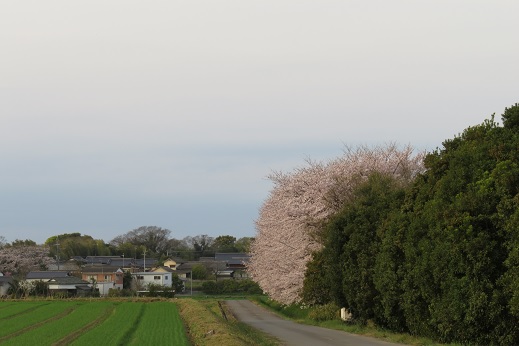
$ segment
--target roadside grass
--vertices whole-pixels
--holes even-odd
[[[179,308],[180,314],[184,322],[189,337],[194,345],[201,346],[219,345],[232,346],[258,345],[263,346],[279,345],[276,339],[250,327],[236,320],[224,304],[220,303],[218,299],[212,297],[199,299],[185,298],[180,298],[175,301]]]
[[[312,311],[312,307],[302,307],[299,305],[292,305],[286,306],[272,300],[265,296],[254,296],[250,300],[259,304],[278,314],[281,317],[292,320],[299,323],[317,326],[332,329],[344,331],[349,333],[373,337],[390,342],[416,346],[460,346],[460,344],[453,343],[447,344],[438,343],[428,338],[415,336],[405,333],[397,333],[379,327],[370,322],[366,325],[355,323],[346,323],[338,319],[329,321],[316,321],[308,317],[309,313]]]

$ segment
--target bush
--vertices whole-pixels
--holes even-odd
[[[238,281],[238,290],[245,293],[250,294],[263,294],[263,292],[259,285],[255,282],[249,279],[245,279],[247,280],[242,280]]]
[[[340,309],[335,303],[329,303],[324,305],[319,305],[312,307],[308,315],[309,318],[316,321],[326,321],[340,319]]]
[[[125,289],[119,290],[121,289],[115,289],[111,288],[108,293],[108,297],[130,297],[135,295],[135,291],[129,289]]]
[[[202,280],[207,279],[210,273],[209,272],[206,267],[202,264],[195,264],[192,268],[192,278],[195,280]]]
[[[253,281],[248,279],[244,280],[237,280],[227,279],[229,280],[213,281],[207,281],[202,284],[201,290],[206,294],[231,294],[235,293],[256,294],[262,294],[262,291],[258,284]]]
[[[148,285],[148,291],[146,295],[146,296],[151,297],[158,297],[173,298],[175,294],[173,287],[166,286],[164,285],[160,285],[152,283]]]
[[[219,292],[217,283],[213,281],[207,281],[203,283],[201,289],[204,293],[209,294],[218,294]]]

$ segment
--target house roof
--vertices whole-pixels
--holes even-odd
[[[123,267],[121,266],[127,267],[131,266],[135,263],[134,262],[132,258],[113,258],[109,260],[108,265],[114,266],[118,266]]]
[[[158,261],[154,258],[146,258],[146,260],[142,259],[135,259],[134,262],[136,266],[138,266],[143,267],[145,262],[146,266],[147,267],[151,267],[155,266]]]
[[[168,272],[173,273],[177,271],[175,270],[165,266],[159,266],[157,267],[151,270],[153,271],[151,272],[155,272],[157,270],[163,270],[164,272]]]
[[[87,266],[82,268],[82,273],[115,273],[118,269],[119,271],[120,267],[104,265],[105,266]]]
[[[0,283],[7,283],[12,282],[13,278],[11,277],[4,276],[0,276]]]
[[[48,281],[49,284],[68,285],[87,285],[90,283],[79,278],[72,276],[68,276],[70,277],[60,277],[54,278]]]
[[[110,260],[116,258],[116,259],[121,257],[119,256],[89,256],[85,257],[85,263],[95,263],[108,264]]]
[[[68,277],[70,272],[66,271],[32,271],[34,272],[30,272],[26,275],[26,279],[49,279],[61,277]]]
[[[250,254],[244,253],[216,253],[215,256],[215,260],[219,261],[223,261],[231,265],[234,264],[238,265],[242,265],[246,264],[250,260],[251,256]]]

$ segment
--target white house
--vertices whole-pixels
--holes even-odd
[[[138,290],[146,290],[149,284],[163,285],[168,287],[172,287],[172,273],[168,272],[138,272],[136,273],[132,273],[132,276]]]

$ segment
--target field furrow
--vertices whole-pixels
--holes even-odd
[[[166,303],[161,302],[157,303],[149,303],[143,317],[136,330],[129,345],[141,345],[145,344],[156,345],[189,345],[189,343],[176,305],[172,303]]]
[[[18,315],[24,314],[32,311],[38,308],[43,304],[47,304],[49,303],[35,302],[22,302],[8,306],[4,309],[0,310],[0,321],[3,320],[12,318]]]
[[[94,304],[83,303],[78,305],[78,307],[64,319],[55,320],[49,323],[46,323],[40,327],[29,331],[21,335],[11,338],[3,344],[8,345],[51,345],[77,330],[82,328],[97,318],[113,305],[113,303],[107,302],[98,302]]]
[[[0,331],[0,342],[13,336],[19,333],[21,334],[42,324],[50,321],[58,316],[63,316],[71,312],[76,305],[68,302],[54,302],[56,303],[42,305],[37,309],[33,310],[31,313],[27,314],[12,316],[11,318],[2,320]],[[65,314],[62,312],[68,312]]]
[[[109,317],[101,324],[83,334],[69,345],[90,345],[95,344],[102,340],[104,345],[123,345],[128,335],[131,338],[132,331],[134,331],[140,318],[142,317],[144,309],[144,303],[132,302],[118,303]]]
[[[0,308],[2,312],[0,320],[0,345],[53,345],[57,346],[70,345],[101,345],[105,346],[118,345],[173,345],[177,346],[190,345],[176,303],[164,300],[129,300],[125,301],[103,300],[55,300],[0,302]]]
[[[81,335],[101,324],[111,315],[115,308],[115,306],[111,306],[106,309],[102,315],[98,316],[95,320],[91,322],[79,329],[69,334],[57,342],[52,345],[59,346],[64,346],[68,345],[75,340]]]

